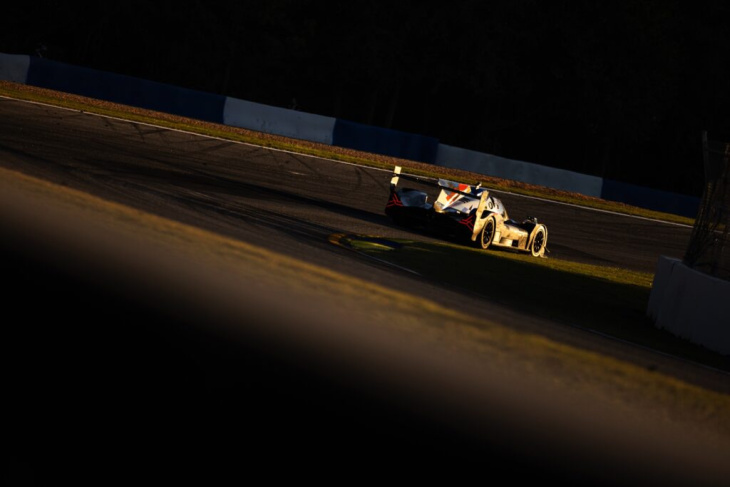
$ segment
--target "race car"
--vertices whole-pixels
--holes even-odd
[[[390,195],[384,211],[397,225],[422,227],[430,231],[464,240],[483,249],[498,247],[529,253],[536,257],[545,257],[548,234],[547,227],[531,217],[518,221],[510,219],[502,202],[479,184],[475,185],[464,184],[440,178],[435,184],[433,179],[403,174],[401,166],[395,166],[390,185]],[[440,190],[433,204],[428,202],[429,193],[416,189],[398,186],[400,179],[416,181],[422,184],[435,186]]]

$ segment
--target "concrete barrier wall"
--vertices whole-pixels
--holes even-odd
[[[730,355],[730,310],[728,302],[730,295],[730,282],[715,278],[690,268],[677,259],[661,256],[657,263],[652,290],[647,308],[647,315],[654,321],[655,325],[691,342],[725,355]]]
[[[88,97],[182,116],[222,124],[222,114],[225,97],[172,86],[123,75],[73,66],[41,58],[31,57],[26,82],[27,84]]]
[[[440,166],[461,169],[476,173],[538,185],[624,203],[643,208],[694,218],[699,208],[700,198],[653,189],[560,169],[547,167],[532,163],[508,159],[493,155],[445,145],[439,144],[435,163]]]
[[[663,191],[611,180],[603,179],[602,188],[600,197],[605,200],[622,202],[634,206],[688,217],[695,218],[699,210],[700,198],[686,195]]]
[[[453,147],[443,144],[439,144],[435,163],[440,166],[461,169],[476,173],[538,185],[568,191],[575,192],[589,196],[600,197],[602,189],[602,178],[586,175],[565,170],[547,167],[527,162],[512,160],[484,153]]]
[[[338,119],[333,131],[333,144],[340,147],[344,147],[366,152],[390,156],[398,158],[430,163],[435,163],[437,149],[439,145],[438,139],[430,137],[422,136],[379,127],[375,127]]]
[[[328,117],[241,100],[228,97],[225,102],[223,114],[223,124],[286,137],[332,145],[333,141],[333,133],[336,120],[332,117]]]
[[[20,55],[15,55],[0,53],[0,79],[17,83],[26,84],[30,60],[30,56]]]

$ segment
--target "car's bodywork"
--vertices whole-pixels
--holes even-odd
[[[545,257],[548,233],[545,225],[537,222],[537,218],[529,217],[520,222],[510,219],[502,202],[479,184],[472,185],[441,179],[434,183],[425,178],[403,174],[400,166],[395,166],[390,186],[390,195],[384,211],[396,224],[418,226],[440,233],[467,240],[477,246],[486,249],[493,246],[531,253],[535,257]],[[424,184],[436,185],[440,190],[433,204],[428,203],[428,192],[406,187],[398,188],[399,179],[409,179]]]

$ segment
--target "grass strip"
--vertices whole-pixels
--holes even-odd
[[[349,235],[340,238],[340,244],[396,266],[407,269],[444,286],[471,293],[498,304],[523,311],[535,316],[582,328],[700,362],[727,369],[727,361],[720,357],[654,326],[646,312],[654,274],[612,267],[586,264],[547,258],[537,259],[529,255],[496,249],[486,251],[450,243],[436,243],[398,239],[380,239],[372,237]]]

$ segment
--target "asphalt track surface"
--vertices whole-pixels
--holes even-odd
[[[459,434],[426,416],[416,420],[397,408],[383,406],[383,397],[367,394],[351,384],[342,391],[315,373],[299,370],[275,352],[262,353],[260,347],[225,344],[187,332],[175,332],[174,345],[165,344],[164,353],[140,339],[150,330],[118,331],[131,322],[154,323],[161,330],[170,318],[145,304],[133,304],[85,278],[67,273],[27,250],[26,240],[5,239],[6,277],[26,283],[10,300],[17,306],[15,339],[25,345],[9,355],[18,360],[32,341],[45,334],[53,336],[66,350],[46,349],[48,361],[36,366],[58,371],[42,394],[19,378],[9,392],[29,397],[19,410],[18,451],[23,452],[13,473],[45,480],[56,478],[43,468],[51,464],[60,478],[86,472],[80,480],[130,481],[149,468],[157,479],[191,477],[206,479],[236,473],[245,478],[248,458],[273,476],[314,477],[348,467],[350,478],[380,476],[389,468],[421,478],[438,473],[458,475],[459,463],[467,463],[469,473],[485,461],[484,475],[526,480],[532,476],[612,484],[620,473],[601,472],[603,459],[588,458],[588,467],[571,469],[545,452],[525,454],[520,443],[508,450],[500,443],[510,432],[493,431],[496,445],[482,438]],[[332,244],[329,236],[340,233],[429,240],[434,238],[396,227],[383,214],[391,174],[385,171],[36,104],[0,98],[0,163],[3,167],[214,233],[387,288],[407,292],[465,314],[494,317],[514,329],[649,368],[656,368],[683,381],[724,393],[730,392],[727,374],[537,317],[430,283]],[[500,193],[512,217],[535,215],[548,226],[550,257],[652,272],[660,255],[681,258],[692,230],[688,227]],[[95,414],[95,387],[66,378],[77,370],[61,366],[69,354],[88,367],[103,354],[87,350],[88,334],[98,334],[99,319],[117,326],[104,340],[115,343],[106,359],[140,356],[131,379],[140,383],[119,386],[119,408],[111,409],[99,424],[120,421],[112,433],[126,439],[115,444],[82,419]],[[176,383],[174,398],[155,403],[169,432],[165,439],[146,445],[140,425],[157,428],[141,419],[124,421],[146,396],[134,397],[130,391],[143,391],[159,401],[160,362],[173,363],[175,357],[183,368],[205,360],[210,373],[220,373],[232,381],[236,371],[257,369],[256,379],[246,373],[248,392],[271,399],[253,404],[230,390],[217,396],[206,386],[188,387]],[[659,477],[665,483],[681,478],[660,457],[641,465],[645,470],[621,479],[622,484]],[[169,349],[183,349],[191,343],[201,346],[195,358],[183,360]],[[64,379],[85,405],[65,403]],[[34,442],[50,430],[54,439],[40,447]],[[58,332],[57,326],[78,328],[70,337]],[[33,332],[19,331],[21,322],[33,322]],[[208,433],[198,413],[205,413],[207,423],[217,434]],[[242,426],[238,417],[257,418]],[[167,325],[157,336],[173,335]],[[141,451],[134,462],[124,455]],[[216,396],[212,404],[202,399],[205,395]],[[525,431],[514,433],[535,442]],[[65,448],[81,440],[85,445]],[[185,441],[195,437],[195,448]]]

